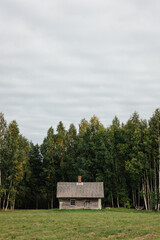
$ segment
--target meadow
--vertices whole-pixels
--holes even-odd
[[[77,239],[82,240],[93,239],[98,240],[113,239],[133,239],[137,240],[148,239],[160,239],[160,213],[155,212],[120,209],[87,210],[61,210],[55,209],[53,210],[24,210],[4,211],[0,211],[0,240],[5,239],[30,240],[40,240],[44,239],[48,240],[59,239]]]

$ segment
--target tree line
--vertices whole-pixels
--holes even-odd
[[[81,120],[78,131],[72,123],[67,131],[62,122],[58,123],[56,131],[50,127],[41,145],[31,143],[23,136],[20,133],[18,125],[15,120],[7,125],[4,115],[0,112],[0,208],[5,209],[24,208],[22,209],[35,208],[51,208],[58,207],[58,202],[56,198],[56,190],[57,182],[62,181],[77,181],[77,176],[82,176],[82,181],[100,181],[104,182],[104,190],[105,196],[103,200],[103,206],[120,207],[135,208],[141,206],[148,210],[152,209],[156,210],[160,210],[160,109],[156,109],[152,116],[148,121],[140,118],[138,113],[135,111],[126,123],[121,123],[116,116],[109,127],[105,128],[95,115],[88,122],[85,118]]]

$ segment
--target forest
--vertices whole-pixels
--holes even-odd
[[[0,209],[25,209],[58,208],[58,203],[56,196],[56,188],[57,182],[61,181],[76,182],[79,175],[82,176],[82,181],[87,181],[91,182],[100,181],[104,183],[104,190],[105,196],[103,200],[103,207],[119,207],[134,208],[143,207],[147,210],[155,210],[159,211],[160,207],[160,109],[156,109],[149,120],[140,119],[138,112],[134,112],[126,123],[122,123],[116,116],[109,127],[104,127],[97,117],[93,116],[89,121],[82,119],[77,129],[74,124],[71,124],[68,130],[65,129],[64,124],[60,121],[55,129],[51,126],[45,136],[42,145],[34,144],[25,138],[20,132],[17,122],[14,119],[11,123],[7,124],[3,113],[0,113]]]

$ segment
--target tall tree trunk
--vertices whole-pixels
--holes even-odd
[[[158,158],[159,156],[159,160],[158,163],[159,164],[158,168],[159,166],[158,171],[159,182],[158,191],[158,212],[160,209],[160,135],[158,138],[159,147],[158,151],[159,149],[159,154]]]
[[[135,208],[135,203],[134,194],[134,190],[132,188],[132,197],[133,205]]]
[[[158,208],[157,203],[157,177],[156,164],[155,157],[153,161],[154,163],[154,190],[155,204],[155,210],[157,210],[157,206]]]
[[[10,196],[10,192],[9,192],[7,197],[7,201],[5,209],[6,211],[8,208]]]
[[[158,194],[158,212],[160,209],[160,158],[159,161],[159,172],[158,177],[159,175],[159,181]]]
[[[47,193],[47,206],[49,210],[50,208],[50,198],[48,192]]]
[[[140,206],[140,186],[138,186],[138,206]]]
[[[36,194],[36,209],[38,209],[38,194]]]
[[[119,197],[117,195],[117,207],[119,208],[120,207],[119,204]]]
[[[8,209],[10,196],[10,192],[12,185],[12,180],[10,181],[9,192],[7,197],[7,201],[5,209],[6,211]]]
[[[2,184],[1,175],[1,167],[0,169],[0,188]],[[0,198],[0,210],[1,208],[1,196]],[[1,165],[1,158],[0,160],[0,167]]]
[[[147,182],[147,195],[148,205],[148,209],[151,210],[150,203],[150,189],[148,176],[146,180]]]
[[[112,208],[114,208],[114,204],[113,195],[111,191],[111,198],[112,204]]]
[[[143,197],[144,199],[145,209],[148,210],[147,204],[146,193],[145,185],[146,184],[142,183]]]
[[[1,169],[1,156],[0,159],[0,188],[2,184],[2,180]],[[1,196],[0,198],[0,210],[1,208]]]
[[[15,206],[15,202],[16,196],[14,196],[14,198],[12,206],[12,210],[14,210]]]
[[[132,189],[132,196],[133,202],[133,206],[136,207],[137,203],[136,194],[136,190],[134,189]]]
[[[6,190],[4,194],[3,205],[3,211],[5,209],[5,205],[6,197]]]
[[[51,201],[51,209],[53,209],[53,191],[52,189]]]

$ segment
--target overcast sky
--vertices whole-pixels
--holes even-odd
[[[159,106],[160,96],[160,0],[56,0],[0,0],[0,110],[9,124],[13,120],[17,121],[21,132],[27,139],[40,144],[43,140],[50,126],[54,126],[55,131],[58,123],[62,121],[67,130],[71,122],[77,126],[84,117],[88,120],[95,114],[106,127],[110,125],[116,114],[121,122],[126,122],[134,111],[138,112],[141,118],[149,119]]]

